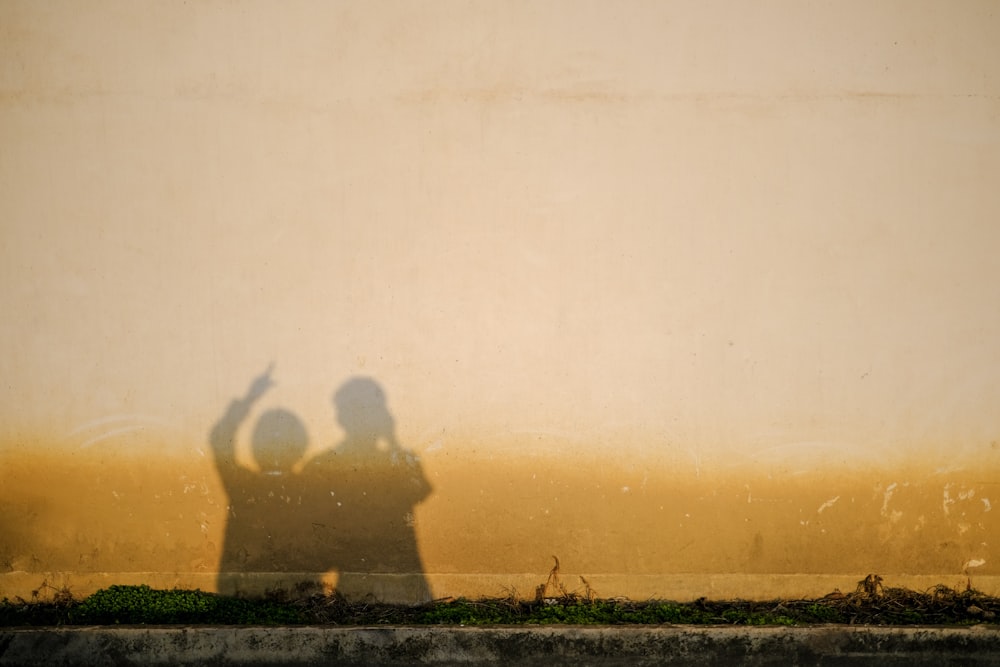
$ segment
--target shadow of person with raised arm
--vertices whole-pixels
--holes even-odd
[[[334,392],[333,401],[339,423],[346,433],[342,442],[308,463],[302,474],[310,488],[329,489],[329,515],[324,522],[331,530],[324,557],[329,559],[329,570],[337,572],[337,592],[349,598],[370,597],[419,603],[432,599],[416,541],[414,507],[429,496],[431,488],[415,455],[401,446],[396,437],[395,423],[387,405],[385,392],[377,382],[368,377],[355,377]]]
[[[210,431],[210,442],[218,471],[228,497],[227,521],[217,581],[219,593],[231,595],[258,591],[261,587],[260,575],[281,572],[314,573],[323,566],[313,550],[303,548],[303,540],[309,536],[304,523],[310,513],[303,506],[306,496],[301,485],[301,476],[293,471],[308,449],[308,437],[301,419],[286,409],[269,409],[259,416],[251,438],[252,455],[260,471],[256,471],[239,464],[236,455],[236,438],[240,427],[259,398],[273,386],[273,365],[253,381],[244,397],[233,401],[223,416]]]

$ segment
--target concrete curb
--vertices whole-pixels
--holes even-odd
[[[143,665],[361,666],[452,665],[600,666],[691,665],[1000,665],[1000,625],[965,627],[860,627],[856,626],[780,627],[604,626],[600,627],[570,626],[467,628],[457,627],[108,627],[0,629],[0,667]]]

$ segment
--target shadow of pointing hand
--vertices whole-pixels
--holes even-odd
[[[303,536],[308,534],[304,523],[308,514],[303,512],[304,492],[301,477],[293,471],[308,449],[308,436],[301,420],[292,412],[279,408],[268,409],[258,416],[251,438],[251,451],[257,470],[240,464],[236,452],[237,434],[255,404],[273,385],[273,364],[252,381],[244,397],[232,401],[227,410],[211,431],[210,441],[218,473],[225,489],[228,501],[225,533],[218,575],[218,591],[225,594],[252,593],[261,574],[281,572],[316,572],[321,566],[321,559],[302,545]]]
[[[251,403],[255,402],[270,389],[276,385],[272,377],[275,365],[273,361],[264,372],[253,380],[244,400]]]

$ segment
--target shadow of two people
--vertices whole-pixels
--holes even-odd
[[[286,409],[269,409],[259,416],[251,437],[251,451],[259,469],[255,471],[238,463],[236,453],[237,433],[257,400],[273,386],[270,368],[252,382],[244,398],[234,400],[209,434],[218,472],[228,496],[227,522],[218,575],[218,591],[226,595],[256,593],[273,583],[276,572],[301,590],[320,587],[328,574],[337,573],[336,591],[350,598],[369,596],[388,601],[422,602],[431,599],[416,541],[414,507],[432,492],[416,457],[399,444],[383,390],[372,378],[353,377],[334,392],[333,404],[346,437],[336,446],[308,459],[309,438],[301,419]]]

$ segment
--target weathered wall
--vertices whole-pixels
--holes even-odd
[[[995,550],[1000,459],[1000,261],[1000,187],[1000,13],[992,2],[686,2],[324,3],[42,3],[0,2],[0,463],[0,595],[28,595],[44,582],[84,592],[116,581],[245,590],[319,580],[391,599],[490,594],[513,588],[529,595],[558,555],[571,588],[583,574],[601,596],[818,595],[875,571],[896,585],[966,584],[1000,593]],[[250,447],[258,417],[277,406],[289,411],[275,435],[307,449],[290,469],[260,470]],[[387,402],[357,393],[351,409],[331,399],[354,376],[374,379]],[[272,384],[235,412],[226,411],[272,363]],[[216,425],[236,428],[233,452]]]

